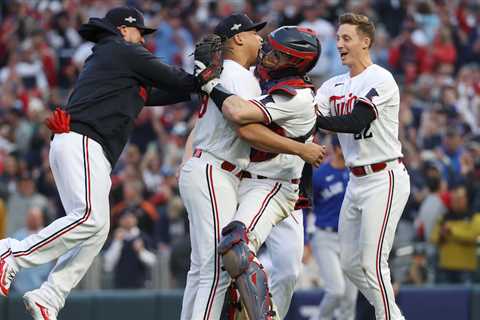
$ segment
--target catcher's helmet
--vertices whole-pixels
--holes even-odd
[[[314,31],[308,28],[304,28],[295,26],[285,26],[277,29],[269,34],[266,41],[262,47],[262,53],[258,66],[261,77],[275,79],[291,76],[303,76],[315,66],[321,53],[321,45]],[[274,64],[265,62],[266,60],[275,61],[275,57],[278,63]],[[280,59],[281,54],[288,58]]]

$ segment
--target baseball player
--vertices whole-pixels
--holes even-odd
[[[340,16],[337,34],[337,47],[343,64],[349,68],[349,72],[332,78],[326,81],[317,92],[317,103],[322,115],[318,117],[317,124],[319,128],[337,132],[347,166],[350,171],[350,179],[340,213],[339,230],[340,250],[342,267],[346,274],[375,308],[376,319],[404,319],[395,301],[387,260],[391,249],[397,224],[407,201],[410,191],[410,183],[409,176],[401,160],[402,155],[401,144],[398,138],[399,120],[399,89],[391,73],[385,69],[371,62],[369,53],[374,41],[375,28],[372,22],[364,15],[348,13]]]
[[[39,232],[21,241],[9,238],[0,241],[0,293],[6,297],[16,272],[23,268],[33,267],[57,259],[57,263],[46,282],[38,289],[25,293],[24,302],[34,319],[43,320],[57,319],[57,315],[71,289],[77,285],[102,247],[109,231],[110,213],[109,209],[110,173],[127,141],[132,130],[134,120],[144,105],[152,106],[172,103],[189,99],[189,93],[199,87],[196,78],[178,68],[164,64],[143,47],[144,36],[156,30],[145,27],[142,13],[131,7],[118,7],[109,11],[104,18],[92,18],[80,28],[80,33],[85,39],[96,43],[92,54],[87,60],[64,110],[57,109],[47,124],[54,133],[50,148],[49,160],[56,184],[67,215],[57,220]]]
[[[298,198],[298,186],[304,163],[302,159],[296,156],[285,154],[273,154],[252,149],[250,155],[250,163],[243,174],[239,189],[239,206],[234,219],[222,231],[222,238],[218,248],[225,269],[235,281],[245,308],[250,319],[271,319],[275,316],[267,282],[267,276],[255,255],[260,246],[264,243],[272,228],[291,213]],[[215,79],[202,86],[202,90],[208,93],[215,105],[227,119],[240,125],[255,122],[263,122],[278,133],[303,142],[310,140],[315,124],[315,111],[312,85],[304,79],[305,74],[315,65],[320,53],[320,44],[312,30],[296,27],[282,27],[272,32],[264,46],[264,53],[260,63],[256,69],[262,80],[264,95],[254,99],[246,100],[234,95],[221,85],[221,80]],[[244,137],[245,126],[238,129],[240,136]]]
[[[313,194],[315,221],[316,230],[311,240],[312,253],[319,267],[320,276],[323,281],[325,294],[319,307],[319,313],[315,320],[332,320],[334,316],[338,319],[353,320],[355,316],[356,297],[358,291],[351,281],[345,276],[340,263],[340,246],[338,236],[338,223],[340,210],[344,197],[349,175],[337,137],[332,135],[331,144],[331,159],[313,172]]]
[[[238,203],[238,188],[243,171],[250,161],[250,145],[238,137],[234,127],[222,114],[211,99],[207,99],[199,111],[199,118],[192,134],[193,156],[181,167],[179,179],[179,189],[189,216],[191,240],[192,244],[191,263],[182,305],[181,319],[219,319],[222,309],[226,290],[229,284],[228,274],[221,269],[220,260],[216,246],[220,240],[220,230],[233,219]],[[220,78],[226,88],[248,99],[260,95],[261,91],[256,78],[249,70],[256,62],[262,39],[255,33],[267,23],[254,23],[244,14],[233,14],[220,22],[215,29],[215,33],[225,38],[223,71]],[[300,143],[278,136],[266,127],[260,125],[251,127],[249,131],[266,138],[262,140],[264,147],[277,152],[293,152],[310,162],[315,162],[324,151],[320,146]],[[190,152],[186,151],[187,159]]]

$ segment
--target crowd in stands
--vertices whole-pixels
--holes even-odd
[[[2,0],[0,8],[0,236],[25,237],[64,213],[49,166],[48,157],[50,134],[43,121],[55,107],[63,105],[92,47],[78,35],[78,27],[90,17],[103,17],[109,8],[124,4],[135,6],[145,13],[147,25],[159,27],[159,31],[146,39],[148,48],[167,63],[181,66],[189,72],[193,69],[192,53],[195,41],[212,29],[221,18],[235,11],[245,12],[255,21],[269,21],[263,35],[281,25],[302,25],[315,30],[322,44],[322,55],[311,76],[317,86],[329,77],[347,71],[340,64],[336,46],[336,18],[345,11],[365,13],[377,23],[376,38],[372,54],[375,62],[393,72],[401,89],[400,136],[403,144],[404,158],[412,179],[412,194],[400,224],[392,261],[396,282],[418,284],[437,282],[466,283],[478,281],[477,244],[480,234],[480,6],[476,0],[250,0],[178,0]],[[111,211],[112,231],[103,254],[105,271],[114,273],[114,287],[144,287],[151,277],[149,271],[158,261],[158,252],[169,252],[171,273],[175,287],[183,287],[189,263],[188,221],[179,194],[175,175],[182,158],[185,141],[195,121],[198,99],[190,102],[164,107],[145,108],[136,122],[136,129],[112,174]],[[28,283],[36,283],[49,272],[47,268],[22,275],[16,282],[18,291],[26,291]],[[324,141],[321,133],[317,142]]]

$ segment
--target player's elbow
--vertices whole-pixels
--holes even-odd
[[[236,108],[232,106],[228,105],[224,105],[222,109],[222,111],[225,117],[232,122],[236,123],[237,124],[242,125],[247,123],[246,118],[240,108]]]

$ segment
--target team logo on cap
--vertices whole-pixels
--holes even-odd
[[[130,17],[123,19],[126,21],[130,23],[131,23],[137,20],[137,19],[131,16],[128,16]]]
[[[242,25],[243,24],[235,24],[229,29],[233,31],[235,30],[239,30]]]

